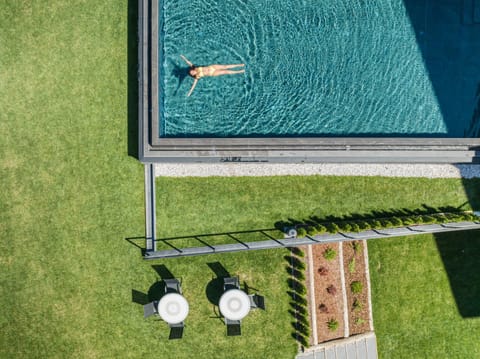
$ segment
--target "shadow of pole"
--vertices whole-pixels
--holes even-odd
[[[138,130],[138,0],[128,0],[127,40],[127,109],[128,151],[128,155],[133,157],[138,158],[138,135],[139,137]]]

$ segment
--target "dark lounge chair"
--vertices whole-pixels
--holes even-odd
[[[263,296],[256,294],[252,294],[248,296],[250,300],[250,305],[252,309],[260,309],[265,310],[265,305],[264,296]]]
[[[224,291],[226,291],[232,289],[240,289],[240,285],[239,278],[237,277],[227,277],[225,278],[224,279]]]
[[[179,280],[177,279],[164,279],[165,287],[165,293],[175,293],[182,294],[181,284]]]
[[[227,336],[237,336],[241,335],[241,321],[239,320],[232,320],[225,318],[224,317],[227,329]]]
[[[150,317],[151,316],[157,314],[157,309],[158,301],[153,301],[143,306],[144,310],[144,318]]]

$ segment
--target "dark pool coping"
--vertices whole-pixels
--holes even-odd
[[[480,163],[480,138],[405,138],[383,137],[275,138],[159,138],[159,98],[158,67],[151,64],[157,64],[162,55],[154,44],[158,44],[159,24],[159,3],[165,0],[140,0],[138,21],[139,39],[139,114],[139,160],[143,163],[169,162],[173,163],[224,162],[319,163]]]

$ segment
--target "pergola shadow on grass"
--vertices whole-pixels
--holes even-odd
[[[405,208],[399,209],[375,210],[364,214],[354,213],[343,216],[312,216],[303,220],[290,218],[285,221],[277,221],[274,228],[248,230],[161,238],[152,240],[145,237],[145,249],[128,238],[125,239],[142,250],[145,259],[152,259],[220,253],[262,249],[287,248],[299,245],[306,245],[331,242],[338,242],[359,239],[368,239],[424,233],[432,233],[479,228],[480,222],[478,217],[470,211],[465,212],[461,210],[464,205],[458,206],[442,206],[438,208],[424,204],[421,208],[411,209]]]

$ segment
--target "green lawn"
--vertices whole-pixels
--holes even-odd
[[[480,358],[480,343],[478,339],[480,331],[480,275],[478,269],[480,261],[480,231],[473,232],[455,232],[433,236],[429,235],[415,237],[373,241],[369,242],[369,253],[372,288],[374,322],[380,358]]]
[[[132,27],[136,14],[134,1],[118,0],[72,2],[63,0],[40,2],[5,0],[0,5],[0,171],[0,358],[102,358],[106,357],[211,358],[228,352],[228,358],[292,357],[296,348],[291,336],[284,254],[283,250],[149,262],[142,261],[138,250],[124,239],[144,234],[143,168],[130,154],[134,152],[136,133],[132,121],[135,116],[134,97],[136,84],[128,80],[136,76],[135,49],[128,41],[135,37],[136,29]],[[163,179],[158,182],[158,214],[159,234],[163,236],[199,234],[271,227],[275,221],[289,217],[304,218],[312,214],[339,215],[387,208],[449,205],[462,206],[468,199],[460,180],[405,180],[354,178],[284,177],[280,178],[224,179]],[[245,320],[242,337],[226,338],[224,325],[214,318],[208,290],[213,273],[206,263],[219,261],[230,271],[267,295],[267,313],[254,313]],[[151,264],[163,264],[174,274],[183,278],[186,296],[192,303],[184,340],[168,342],[166,323],[142,319],[142,307],[133,301],[142,293],[156,294],[157,274]],[[436,328],[445,340],[458,335],[449,325]],[[465,181],[471,199],[477,196],[478,181]],[[394,335],[398,323],[382,331],[378,322],[379,337]],[[477,318],[458,321],[477,323]]]
[[[332,216],[340,217],[355,214],[369,214],[375,211],[394,209],[418,209],[425,205],[432,207],[452,206],[466,210],[479,207],[480,181],[476,180],[463,181],[459,180],[405,178],[391,179],[383,177],[323,177],[315,176],[303,177],[288,176],[280,177],[251,178],[247,177],[231,178],[188,178],[184,179],[162,178],[156,180],[157,204],[157,216],[160,236],[170,237],[272,228],[277,221],[290,219],[303,220],[313,215],[321,217]],[[201,219],[198,214],[204,214]]]

